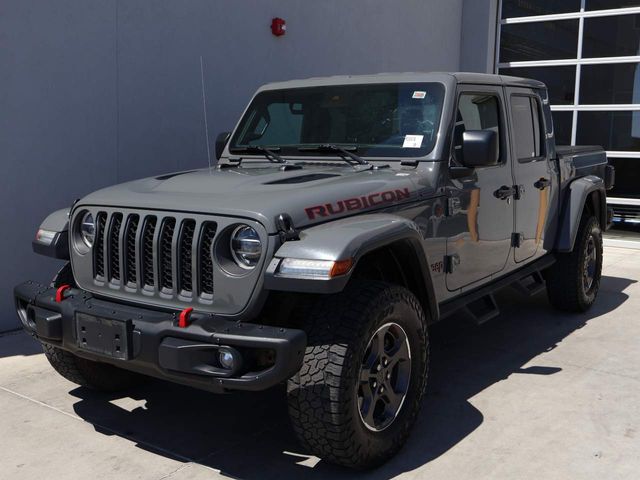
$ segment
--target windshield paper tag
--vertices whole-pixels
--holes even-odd
[[[414,99],[424,99],[426,96],[426,91],[414,91],[412,97]]]
[[[403,146],[403,148],[421,148],[424,135],[405,135]]]

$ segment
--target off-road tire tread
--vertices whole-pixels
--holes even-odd
[[[551,304],[559,310],[572,313],[581,313],[587,311],[591,306],[593,302],[586,301],[582,292],[582,260],[585,243],[590,233],[594,227],[600,228],[598,221],[595,216],[585,212],[582,216],[574,246],[571,252],[557,254],[555,263],[549,270],[546,276],[548,297]],[[603,253],[602,236],[597,243],[599,258],[602,258]],[[599,289],[600,275],[597,275],[595,289],[596,296]]]
[[[428,366],[428,338],[423,309],[414,295],[406,289],[382,282],[365,281],[350,286],[342,293],[332,296],[331,300],[318,301],[305,310],[303,320],[308,339],[308,343],[302,368],[287,384],[289,413],[296,435],[307,450],[327,461],[344,466],[358,469],[375,467],[395,454],[405,442],[418,413],[426,385]],[[412,411],[411,419],[406,422],[401,434],[385,451],[375,451],[354,440],[353,420],[360,415],[352,406],[354,401],[341,393],[352,379],[342,375],[343,367],[349,364],[355,346],[360,342],[367,342],[369,338],[364,338],[369,322],[368,310],[384,304],[395,298],[407,302],[420,317],[423,328],[424,347],[420,353],[426,357],[423,379],[414,405],[403,405]]]

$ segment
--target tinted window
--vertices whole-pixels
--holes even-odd
[[[640,2],[637,0],[586,0],[586,10],[599,10],[619,8],[628,7],[635,7],[640,6]]]
[[[570,145],[571,141],[572,131],[573,113],[564,111],[554,111],[552,113],[554,134],[555,136],[555,141],[557,145]]]
[[[583,65],[581,71],[581,81],[580,104],[640,104],[640,63],[624,63],[620,64]]]
[[[626,151],[640,151],[640,111],[624,111],[620,112],[578,112],[577,137],[577,144],[600,145],[607,150]]]
[[[542,125],[539,104],[535,98],[526,96],[511,96],[512,128],[514,139],[516,157],[519,160],[527,160],[538,157],[542,155]]]
[[[585,19],[584,29],[583,50],[583,58],[595,57],[616,56],[634,56],[639,54],[640,46],[640,14],[635,15],[613,16],[590,18]]]
[[[298,147],[332,144],[357,147],[357,154],[386,157],[413,157],[427,155],[434,147],[439,126],[444,95],[444,86],[438,83],[402,83],[394,84],[343,85],[263,91],[255,97],[241,121],[230,143],[230,149],[246,146],[280,146],[282,155],[316,154],[299,152]]]
[[[615,167],[616,171],[616,176],[614,188],[610,192],[606,192],[608,196],[617,197],[629,197],[638,198],[638,187],[640,184],[640,159],[630,158],[608,158],[609,163]]]
[[[491,130],[497,133],[498,139],[498,145],[501,145],[500,117],[499,102],[496,96],[489,94],[462,94],[459,99],[456,124],[454,132],[454,150],[455,160],[462,165],[463,159],[462,140],[465,131],[476,130]]]
[[[554,105],[574,104],[576,66],[555,66],[553,67],[541,67],[507,68],[500,69],[501,74],[535,79],[544,82],[548,88],[550,103]]]
[[[578,41],[578,20],[564,20],[558,21],[503,25],[501,32],[500,62],[525,61],[576,58]]]
[[[529,16],[552,14],[563,13],[576,12],[580,10],[580,0],[538,0],[534,1],[528,0],[503,0],[502,5],[502,18]]]

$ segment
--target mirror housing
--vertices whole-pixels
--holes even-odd
[[[466,167],[472,168],[497,165],[499,158],[499,152],[498,137],[495,131],[489,130],[468,130],[463,133],[463,162]]]
[[[216,137],[215,146],[215,155],[217,160],[220,160],[225,147],[230,137],[231,132],[222,132]]]

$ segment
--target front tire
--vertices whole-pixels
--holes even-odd
[[[112,365],[85,359],[54,346],[42,343],[43,350],[47,359],[53,368],[63,377],[76,384],[93,390],[105,392],[116,392],[130,388],[139,384],[144,377],[132,372],[118,368]]]
[[[572,252],[558,254],[556,263],[549,269],[546,276],[548,297],[553,306],[562,311],[579,313],[587,311],[595,301],[599,290],[602,270],[603,250],[602,232],[597,219],[592,215],[585,212],[581,220]]]
[[[379,282],[361,282],[350,285],[343,293],[321,298],[303,320],[308,341],[302,368],[288,383],[288,400],[290,416],[297,435],[303,445],[312,453],[326,460],[343,466],[361,469],[370,468],[380,465],[397,453],[408,437],[418,414],[426,385],[429,353],[426,317],[416,297],[408,289]]]

